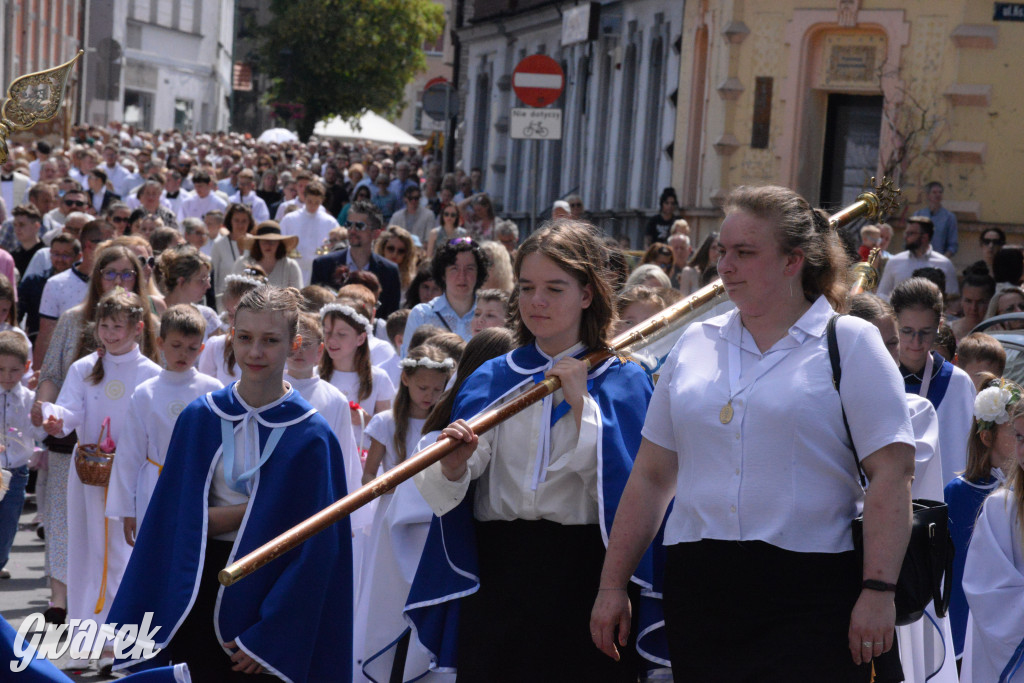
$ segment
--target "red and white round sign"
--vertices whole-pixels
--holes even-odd
[[[564,88],[564,74],[559,64],[553,59],[545,55],[532,55],[523,59],[515,68],[513,72],[512,83],[515,93],[523,103],[531,107],[546,107],[558,99]]]

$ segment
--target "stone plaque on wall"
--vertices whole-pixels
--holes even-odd
[[[886,47],[884,35],[878,34],[855,33],[834,33],[823,37],[818,67],[817,87],[831,89],[859,89],[877,91],[880,86],[880,74],[883,69]]]

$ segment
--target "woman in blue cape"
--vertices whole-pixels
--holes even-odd
[[[614,358],[592,369],[578,359],[589,349],[605,347],[614,313],[605,250],[591,225],[560,219],[535,232],[518,250],[514,268],[518,282],[511,323],[521,348],[484,364],[459,391],[445,435],[465,442],[459,449],[417,477],[416,483],[435,515],[405,610],[430,654],[434,671],[457,671],[459,681],[636,681],[641,665],[638,650],[654,661],[665,661],[650,649],[654,628],[636,627],[621,661],[608,660],[594,646],[588,629],[590,605],[599,588],[598,581],[608,532],[632,465],[652,384],[638,365]],[[563,388],[481,436],[475,435],[465,421],[486,408],[530,388],[547,374],[559,377]],[[634,576],[630,591],[645,603],[655,597],[649,554]],[[644,607],[640,620],[661,621]]]
[[[243,376],[237,383],[193,401],[179,417],[150,507],[158,512],[146,516],[124,578],[109,617],[108,625],[140,623],[145,613],[153,612],[154,642],[161,652],[147,663],[120,661],[114,668],[157,665],[168,661],[188,663],[194,681],[252,680],[251,674],[268,674],[287,681],[337,681],[350,679],[352,594],[350,529],[347,520],[335,525],[228,588],[217,585],[218,571],[346,494],[345,468],[338,442],[324,419],[282,380],[287,354],[295,347],[299,300],[296,292],[265,286],[246,294],[237,307],[231,342]]]

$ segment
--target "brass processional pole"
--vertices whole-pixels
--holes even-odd
[[[75,64],[85,52],[80,50],[72,59],[54,68],[24,75],[14,80],[7,89],[7,96],[0,108],[0,164],[5,163],[9,155],[7,140],[15,130],[27,130],[39,123],[53,119],[59,111],[68,79]]]
[[[417,453],[385,473],[221,570],[218,577],[222,585],[229,586],[302,543],[306,540],[407,480],[452,452],[460,443],[445,437]],[[614,356],[626,354],[655,343],[727,299],[724,285],[717,279],[688,297],[615,337],[608,348],[592,352],[583,358],[589,367],[594,367]],[[512,400],[472,418],[468,423],[475,433],[482,434],[534,403],[555,392],[560,386],[560,380],[552,375]],[[834,229],[858,217],[876,217],[891,206],[893,194],[899,194],[890,181],[885,181],[880,185],[860,195],[855,203],[843,209],[829,220]]]

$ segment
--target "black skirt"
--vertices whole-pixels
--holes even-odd
[[[231,670],[233,664],[219,643],[215,629],[213,617],[220,584],[217,578],[219,571],[226,566],[233,546],[233,542],[208,539],[198,592],[191,610],[166,649],[172,663],[187,662],[193,683],[208,683],[278,681],[277,677],[270,674],[250,675]]]
[[[674,681],[784,683],[868,683],[871,672],[870,665],[854,665],[848,645],[848,631],[851,612],[860,592],[861,569],[852,553],[794,553],[760,541],[744,542],[705,540],[668,547],[663,595]]]
[[[590,614],[596,596],[605,550],[598,525],[561,525],[553,522],[519,520],[507,522],[480,522],[476,524],[480,572],[480,590],[462,600],[459,625],[457,680],[461,683],[531,683],[579,681],[590,683],[638,681],[640,663],[635,648],[636,619],[626,648],[620,648],[621,659],[617,663],[599,651],[593,643],[589,631]],[[631,600],[635,606],[639,593],[632,588]]]

